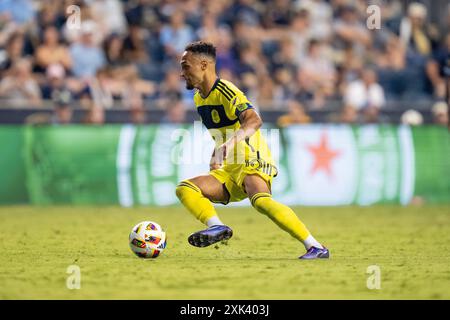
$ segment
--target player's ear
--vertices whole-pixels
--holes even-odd
[[[202,60],[201,63],[201,68],[203,71],[207,69],[208,63],[206,60]]]

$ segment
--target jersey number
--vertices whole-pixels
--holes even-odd
[[[214,110],[211,111],[211,117],[213,122],[217,124],[220,123],[220,117],[218,111],[214,109]]]

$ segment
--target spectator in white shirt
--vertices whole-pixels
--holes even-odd
[[[327,1],[321,0],[297,0],[295,3],[297,10],[308,10],[311,24],[309,30],[311,37],[316,39],[325,40],[329,38],[332,34],[333,30],[332,31],[333,10],[331,5]]]
[[[375,71],[371,69],[366,69],[361,72],[361,79],[351,82],[347,87],[344,98],[346,105],[353,107],[363,115],[364,122],[369,123],[377,123],[379,120],[379,111],[385,104],[385,97],[383,88],[377,83],[377,76]]]
[[[367,108],[375,108],[379,109],[385,105],[385,96],[384,91],[380,84],[377,83],[377,76],[375,71],[371,69],[366,69],[361,72],[361,79],[356,80],[351,82],[346,88],[344,100],[346,105],[349,105],[359,110]]]

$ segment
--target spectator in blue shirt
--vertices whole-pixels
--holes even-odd
[[[19,24],[25,24],[33,21],[36,15],[36,13],[31,0],[0,0],[0,15],[8,14],[15,23]]]
[[[194,36],[195,34],[193,30],[189,25],[185,24],[185,19],[184,15],[182,11],[176,11],[172,16],[170,20],[170,24],[163,27],[160,34],[160,40],[164,48],[166,55],[173,59],[182,54],[187,43],[188,43],[194,40]]]
[[[89,78],[95,76],[98,69],[105,65],[106,59],[103,50],[95,42],[93,37],[94,27],[88,22],[84,22],[81,28],[81,36],[79,41],[72,44],[70,48],[70,52],[73,63],[72,71],[75,76],[81,78]]]

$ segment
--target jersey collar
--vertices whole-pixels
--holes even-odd
[[[218,76],[217,78],[211,89],[208,93],[206,97],[202,97],[201,94],[199,94],[202,99],[207,99],[212,91],[215,89],[220,80],[220,79]]]

